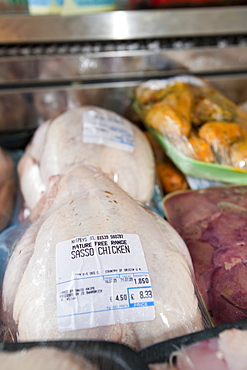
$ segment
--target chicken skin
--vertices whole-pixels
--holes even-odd
[[[184,136],[188,136],[191,128],[190,120],[190,116],[192,101],[192,94],[188,84],[180,82],[177,82],[159,91],[154,90],[150,95],[151,100],[149,100],[150,104],[144,105],[142,108],[143,119],[147,125],[155,129],[162,134],[167,135]],[[139,92],[137,95],[141,104],[146,101],[145,89],[142,96]]]
[[[230,145],[239,139],[241,139],[243,135],[243,131],[240,126],[236,123],[232,123],[221,121],[213,121],[205,123],[200,129],[199,134],[200,138],[204,139],[206,142],[210,144],[215,154],[218,163],[223,163],[229,165],[231,164],[229,158],[229,149]]]

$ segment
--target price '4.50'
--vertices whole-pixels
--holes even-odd
[[[119,294],[117,295],[116,295],[115,299],[118,301],[122,301],[127,300],[127,294]]]

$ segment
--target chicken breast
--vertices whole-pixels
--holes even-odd
[[[198,302],[195,294],[192,264],[187,248],[179,235],[161,216],[146,209],[135,201],[107,176],[94,167],[77,165],[62,176],[53,177],[51,186],[32,213],[33,222],[28,230],[28,237],[32,244],[29,261],[25,260],[24,249],[17,246],[8,264],[4,279],[3,292],[3,303],[9,322],[14,318],[19,341],[27,341],[77,339],[93,339],[110,340],[125,343],[136,350],[168,338],[199,330],[203,328]],[[19,258],[22,267],[16,275],[16,294],[10,296],[9,292],[13,287],[12,274]],[[20,243],[26,248],[24,241],[28,238],[24,235]]]
[[[155,179],[155,171],[154,156],[150,145],[147,139],[140,129],[129,121],[115,113],[104,109],[92,106],[85,106],[70,110],[55,119],[40,126],[36,133],[32,142],[28,147],[25,154],[19,164],[18,170],[22,192],[28,208],[32,209],[47,188],[49,177],[53,175],[65,173],[71,166],[82,162],[99,168],[117,183],[123,189],[135,199],[144,203],[149,202],[152,198]]]
[[[14,163],[11,157],[7,153],[7,152],[0,147],[0,232],[7,226],[11,218],[13,211],[14,206],[15,186],[15,182]]]
[[[99,368],[92,364],[87,360],[76,354],[71,352],[62,350],[54,347],[34,347],[34,348],[19,350],[21,351],[9,352],[0,352],[1,369],[4,370],[18,369],[21,370],[44,370],[42,369],[51,370],[96,370]]]

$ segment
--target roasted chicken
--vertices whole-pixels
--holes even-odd
[[[190,76],[181,77],[181,81],[177,78],[164,81],[154,81],[146,82],[136,88],[135,92],[136,100],[138,104],[141,117],[145,124],[164,136],[178,151],[191,158],[208,163],[218,163],[239,168],[245,168],[243,162],[246,155],[244,145],[244,141],[247,136],[247,114],[229,99],[208,84],[206,80],[201,79]]]
[[[208,122],[203,125],[199,130],[199,134],[200,138],[204,139],[211,147],[215,155],[217,162],[223,164],[231,165],[230,161],[229,154],[230,145],[236,141],[242,138],[244,133],[240,125],[236,123],[232,123],[221,121],[216,121],[212,122]]]
[[[192,94],[189,85],[185,83],[177,82],[164,88],[159,92],[154,90],[153,94],[151,94],[151,102],[142,106],[142,113],[144,121],[147,125],[155,129],[164,135],[173,136],[188,136],[191,128],[190,119],[192,100]],[[137,89],[137,95],[142,103],[146,101],[146,96],[143,97]]]
[[[155,155],[156,170],[160,184],[165,194],[166,193],[170,193],[179,190],[183,190],[189,187],[184,174],[180,171],[167,155],[162,147],[149,131],[145,133],[151,145]]]
[[[215,157],[212,150],[210,145],[207,141],[202,138],[198,137],[198,136],[195,131],[191,131],[191,132],[188,138],[189,149],[191,149],[194,153],[194,158],[197,160],[202,161],[208,163],[214,163],[215,161]]]
[[[230,146],[230,156],[232,164],[233,167],[242,169],[243,170],[247,170],[247,138],[244,138],[244,139],[237,141]]]

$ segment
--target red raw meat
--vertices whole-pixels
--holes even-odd
[[[175,193],[170,195],[164,199],[164,207],[167,218],[171,224],[179,233],[185,241],[192,257],[197,285],[215,325],[221,324],[247,318],[247,194],[247,186],[227,186]]]

